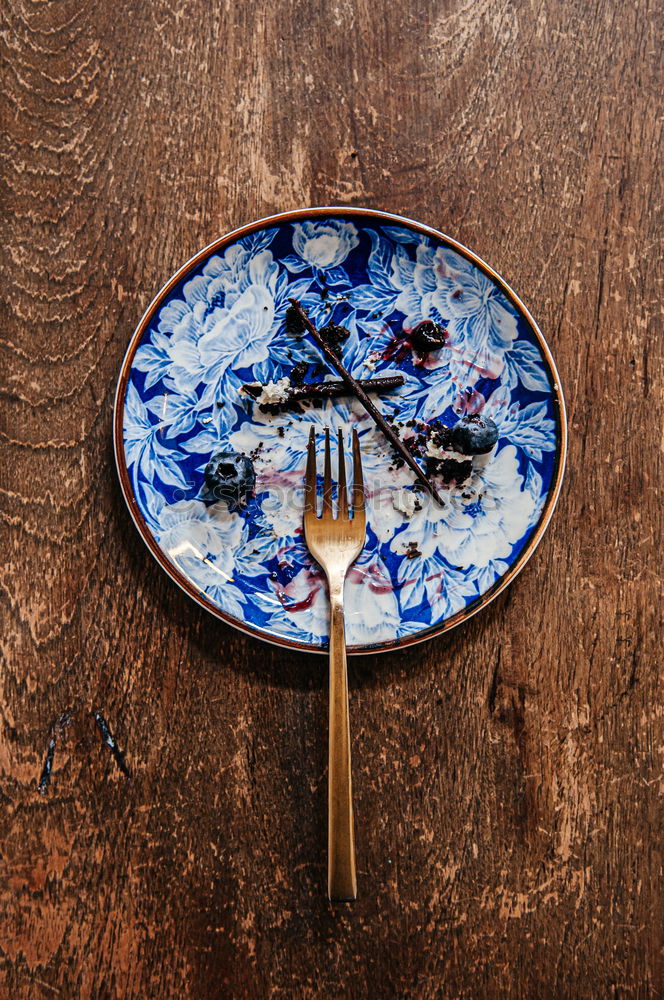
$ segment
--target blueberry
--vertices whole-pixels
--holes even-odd
[[[214,454],[205,469],[204,478],[207,495],[207,499],[224,500],[228,503],[229,510],[233,511],[245,507],[251,497],[256,479],[255,472],[251,461],[247,456],[227,451],[221,451]]]
[[[466,455],[477,455],[489,453],[496,443],[499,435],[497,426],[493,420],[480,414],[475,414],[463,417],[453,426],[451,434],[451,446],[457,451]]]
[[[446,330],[441,326],[429,320],[425,320],[415,326],[410,335],[410,340],[412,345],[418,352],[425,353],[437,350],[445,346],[446,340]]]

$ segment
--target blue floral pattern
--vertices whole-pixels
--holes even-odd
[[[134,355],[123,404],[124,456],[139,513],[170,562],[226,617],[252,626],[258,635],[321,647],[327,640],[327,596],[322,574],[307,552],[302,535],[302,482],[310,427],[359,431],[368,504],[367,545],[349,575],[346,592],[348,645],[366,649],[435,630],[452,616],[478,602],[511,568],[533,535],[555,478],[559,432],[552,374],[532,327],[495,281],[440,237],[425,235],[406,224],[382,225],[379,218],[340,214],[262,227],[213,253],[182,278],[153,312]],[[305,407],[297,414],[266,415],[240,391],[243,382],[283,378],[298,359],[319,360],[315,348],[304,339],[296,341],[284,330],[289,297],[299,298],[315,321],[342,323],[351,333],[344,345],[344,361],[356,377],[402,372],[405,386],[380,400],[383,411],[401,420],[437,418],[451,425],[462,413],[485,412],[498,423],[500,437],[495,455],[464,489],[452,489],[443,508],[418,492],[419,508],[409,521],[393,504],[395,491],[414,489],[410,471],[393,467],[389,445],[356,400],[345,398]],[[224,503],[208,504],[202,494],[203,472],[211,454],[222,447],[252,455],[257,476],[256,495],[244,512],[229,512]],[[408,330],[423,319],[433,319],[447,328],[447,346],[424,358],[391,349]]]

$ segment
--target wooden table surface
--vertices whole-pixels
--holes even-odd
[[[648,0],[596,3],[349,0],[121,0],[115,4],[6,0],[1,38],[4,57],[2,189],[5,225],[0,343],[3,664],[0,674],[0,998],[208,999],[217,998],[510,998],[664,997],[662,859],[663,708],[659,674],[661,636],[662,310],[661,27]],[[234,226],[278,210],[330,203],[374,206],[420,219],[465,242],[504,275],[534,312],[556,356],[568,405],[571,450],[561,500],[545,540],[521,576],[489,609],[453,633],[406,652],[354,660],[350,671],[359,873],[358,902],[334,907],[325,900],[326,670],[322,660],[269,647],[235,632],[189,601],[154,564],[124,509],[112,459],[111,419],[117,373],[133,327],[160,284],[196,250]],[[66,711],[45,795],[37,787],[52,726]],[[95,726],[94,712],[105,718],[132,773],[127,781]]]

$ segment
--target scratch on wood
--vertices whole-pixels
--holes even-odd
[[[63,730],[71,724],[71,714],[69,710],[63,713],[56,721],[51,728],[46,755],[44,763],[38,784],[38,790],[40,794],[44,795],[49,787],[55,751],[59,737]]]
[[[51,727],[45,760],[37,787],[40,794],[44,795],[50,784],[55,753],[62,731],[71,724],[74,713],[73,709],[69,709],[58,717]],[[120,750],[104,716],[99,712],[89,713],[101,734],[104,745],[108,747],[118,768],[127,778],[131,778],[130,770],[126,762],[124,753]]]
[[[47,983],[42,980],[36,978],[31,981],[49,991],[58,995],[61,995],[61,990]]]
[[[116,741],[113,736],[104,717],[99,712],[95,712],[94,717],[95,723],[101,734],[103,742],[110,750],[114,760],[121,771],[127,778],[131,777],[130,771],[126,763],[124,754],[119,748]]]

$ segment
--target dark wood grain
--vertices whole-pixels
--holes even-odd
[[[321,0],[162,0],[108,3],[6,1],[0,43],[4,57],[2,187],[5,228],[0,326],[0,481],[2,545],[0,715],[0,995],[3,999],[411,998],[415,1000],[652,998],[664,996],[662,873],[662,415],[661,20],[648,0],[597,3]],[[354,905],[332,907],[325,901],[325,663],[261,645],[215,621],[176,589],[145,552],[120,498],[110,444],[113,386],[131,331],[158,286],[192,253],[232,226],[278,210],[324,203],[364,204],[416,217],[465,242],[505,275],[537,316],[557,359],[569,407],[570,455],[563,496],[545,541],[518,581],[488,609],[457,632],[402,654],[358,660],[351,667],[360,896]],[[62,730],[46,795],[36,790],[52,725],[68,709],[73,721]],[[132,772],[127,781],[100,739],[91,712],[104,716]]]

